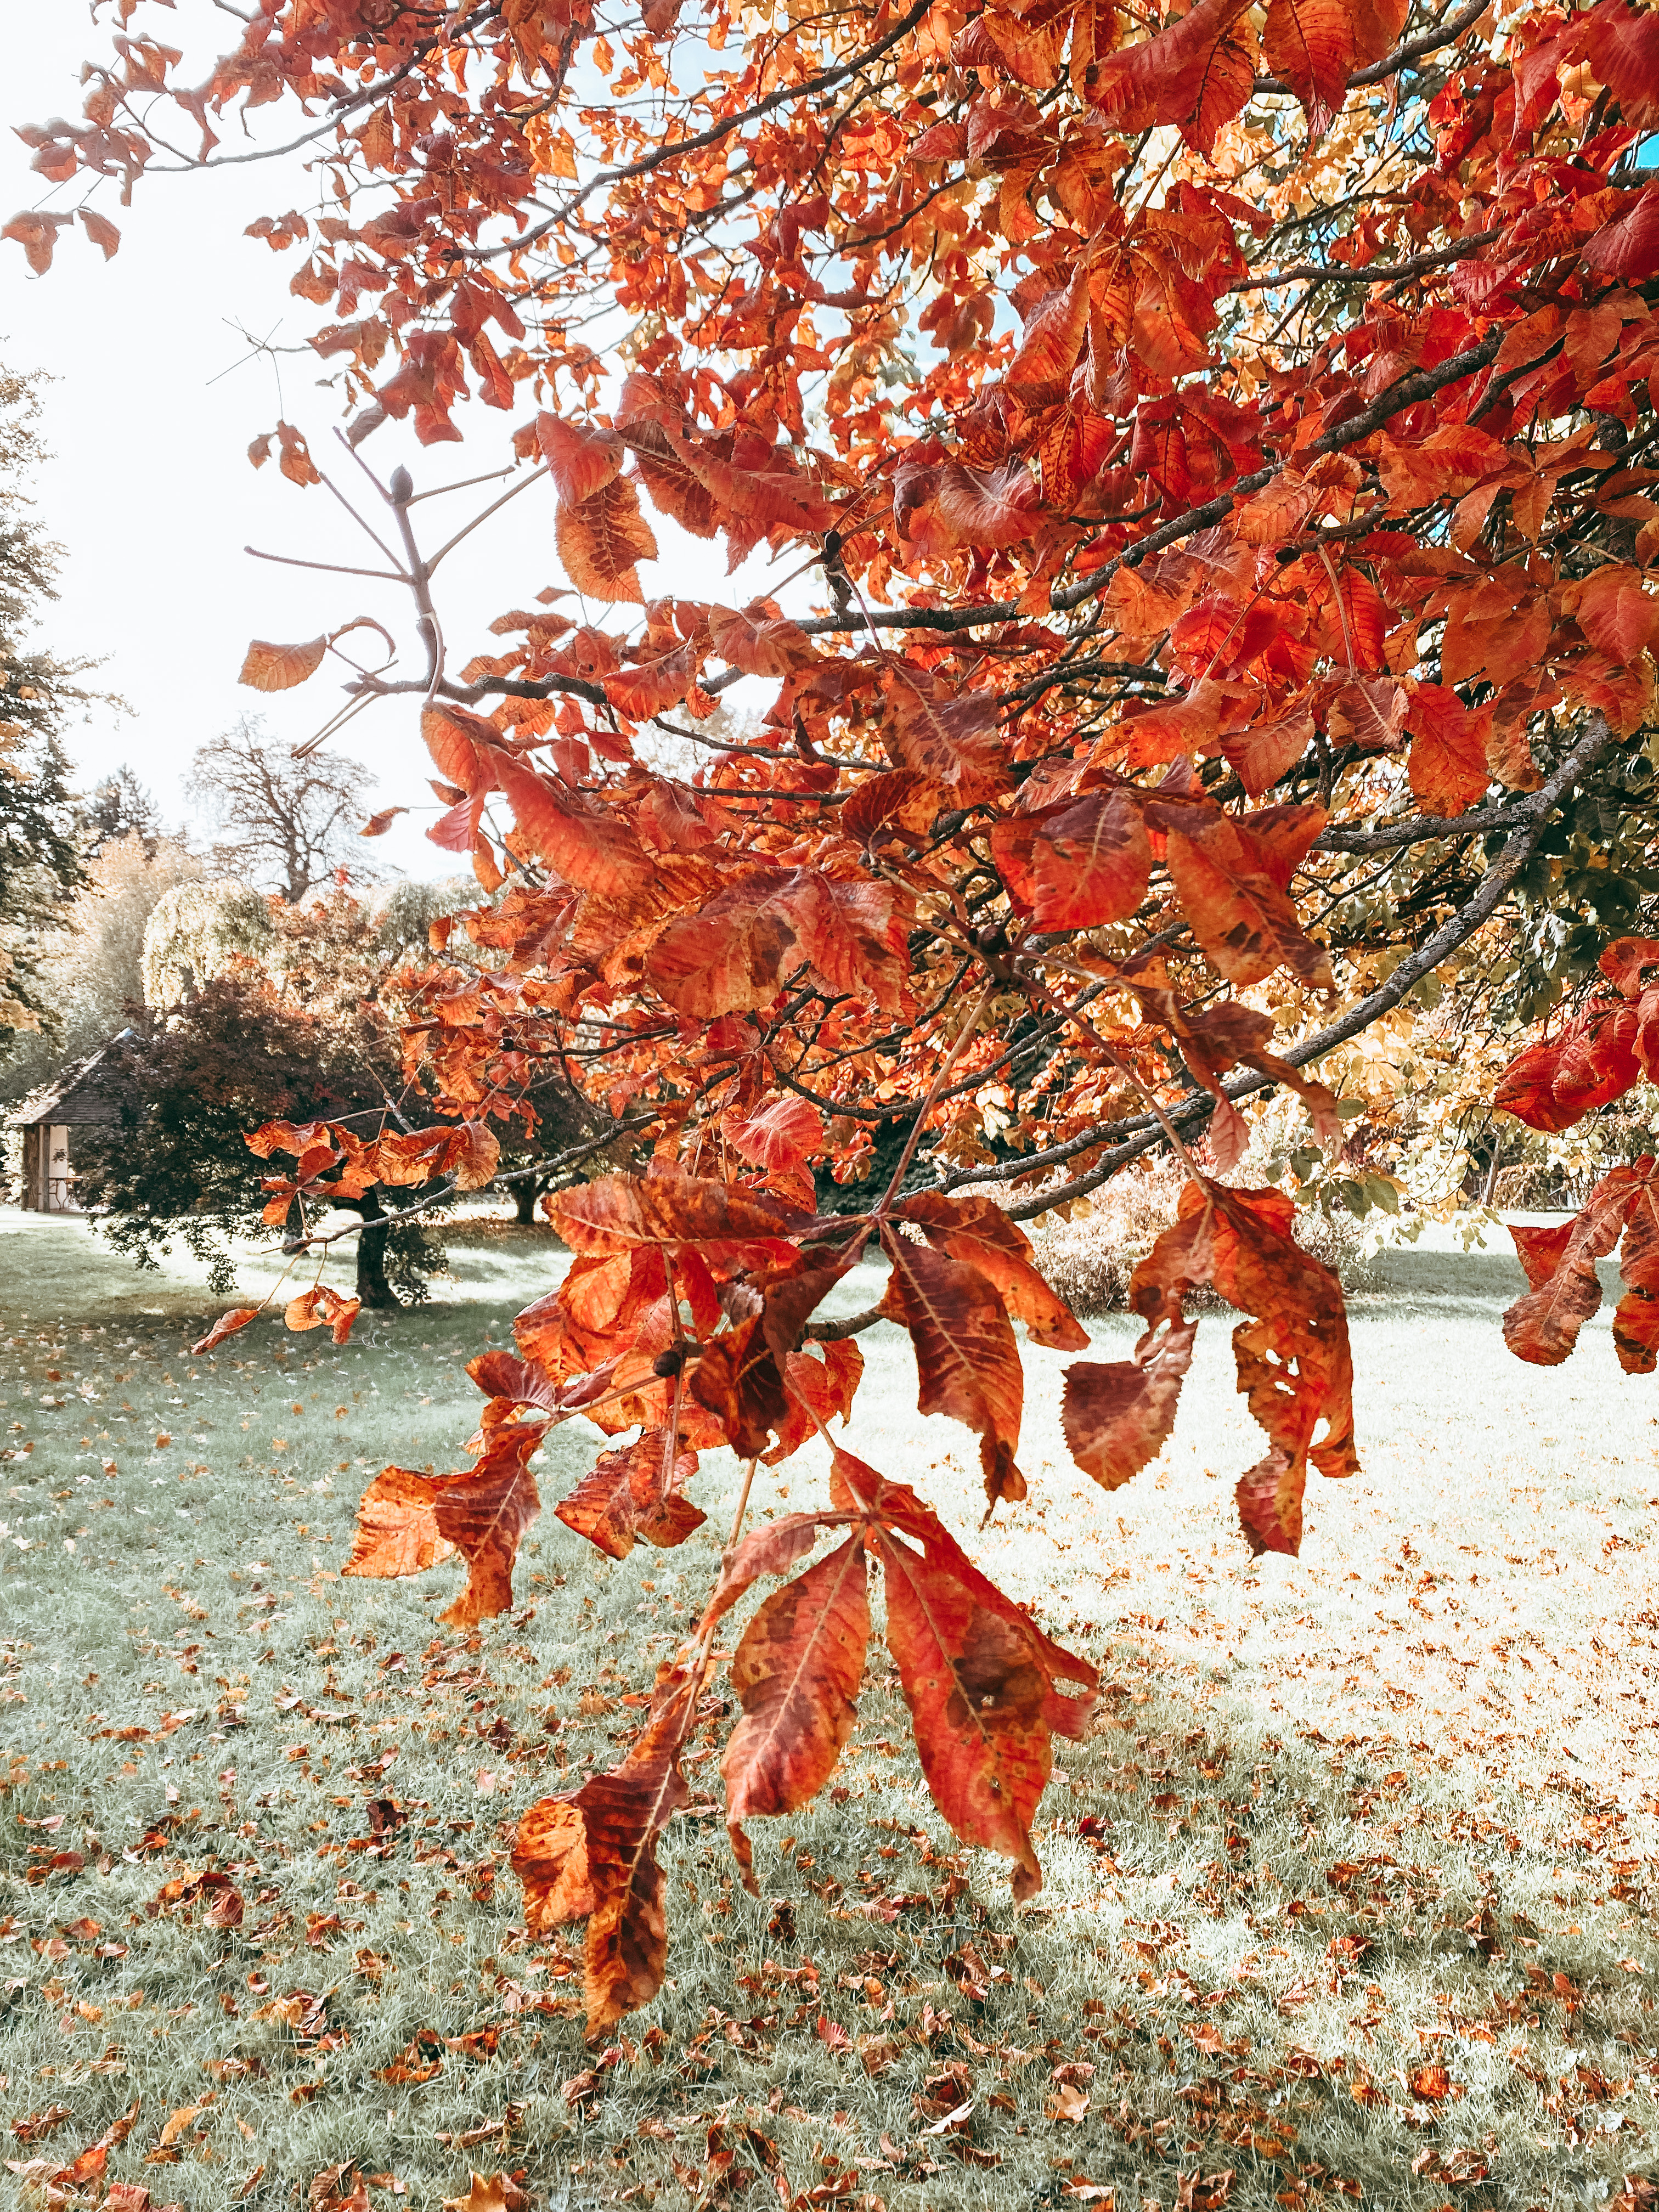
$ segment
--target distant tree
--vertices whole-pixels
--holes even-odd
[[[214,845],[214,859],[220,868],[277,891],[295,907],[345,867],[358,884],[374,881],[377,872],[362,859],[359,821],[372,780],[363,766],[337,755],[319,755],[296,762],[289,748],[273,738],[257,717],[243,716],[231,730],[197,750],[186,788],[191,799],[227,834]]]
[[[42,533],[24,486],[41,453],[37,429],[40,379],[0,371],[0,1059],[10,1054],[18,1034],[39,1030],[45,1008],[40,971],[43,941],[83,880],[82,856],[62,732],[70,714],[89,696],[76,681],[88,664],[64,661],[28,642],[42,604],[52,599],[58,550]]]
[[[153,794],[138,779],[129,764],[123,763],[78,802],[78,825],[89,858],[132,836],[138,837],[146,854],[153,853],[161,840],[161,819]]]
[[[239,962],[264,966],[274,944],[278,901],[233,878],[180,882],[156,904],[145,927],[141,963],[142,997],[147,1007],[165,1010],[191,1000],[200,988]]]
[[[228,1290],[234,1278],[232,1244],[271,1225],[290,1238],[302,1231],[302,1209],[295,1203],[276,1225],[264,1222],[270,1200],[261,1184],[286,1164],[255,1156],[245,1135],[265,1121],[342,1121],[364,1139],[436,1120],[423,1097],[404,1078],[398,1029],[408,1011],[408,994],[382,954],[371,911],[343,892],[297,910],[276,897],[262,900],[266,926],[240,949],[201,950],[216,919],[247,921],[254,896],[245,886],[186,885],[156,908],[146,946],[146,972],[162,1003],[131,1009],[133,1033],[117,1054],[130,1091],[118,1125],[85,1140],[76,1164],[81,1202],[107,1212],[103,1233],[143,1267],[179,1242],[210,1265],[215,1290]],[[423,1297],[427,1276],[442,1263],[442,1247],[425,1222],[386,1223],[401,1202],[376,1182],[349,1203],[366,1224],[356,1237],[356,1291],[366,1308],[395,1311],[404,1297]],[[177,942],[195,917],[194,960]],[[176,932],[156,927],[171,911]]]
[[[131,1018],[131,1006],[144,999],[143,958],[147,929],[155,911],[174,889],[200,876],[202,862],[176,841],[159,838],[150,848],[136,830],[104,847],[88,862],[88,880],[56,929],[45,936],[39,966],[43,1028],[18,1039],[10,1057],[0,1062],[0,1103],[9,1103],[47,1079],[63,1062],[81,1058],[107,1040]]]

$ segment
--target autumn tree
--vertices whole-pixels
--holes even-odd
[[[551,1070],[530,1086],[517,1121],[457,1141],[453,1127],[410,1139],[432,1111],[416,1068],[410,1073],[402,1033],[427,953],[425,927],[411,936],[418,918],[445,905],[428,886],[373,909],[342,890],[299,908],[234,884],[190,874],[153,908],[143,948],[144,1003],[125,1005],[125,1033],[111,1046],[121,1105],[116,1125],[82,1135],[77,1152],[77,1196],[102,1214],[101,1233],[143,1267],[179,1243],[209,1266],[211,1286],[226,1292],[236,1280],[235,1243],[262,1235],[294,1252],[323,1212],[276,1154],[296,1129],[345,1131],[354,1170],[328,1194],[328,1206],[356,1213],[362,1226],[346,1234],[335,1224],[324,1247],[351,1262],[359,1304],[383,1314],[425,1298],[428,1277],[444,1263],[439,1212],[456,1194],[487,1186],[499,1166],[539,1190],[558,1185],[557,1150],[580,1145],[587,1123],[568,1085]],[[447,1183],[434,1206],[428,1186],[434,1148],[449,1160]]]
[[[118,1122],[84,1135],[77,1156],[77,1196],[102,1214],[101,1233],[143,1267],[178,1243],[210,1265],[211,1286],[225,1292],[235,1283],[234,1242],[266,1231],[288,1237],[306,1226],[295,1188],[247,1139],[261,1124],[313,1122],[328,1116],[369,1142],[407,1126],[398,1000],[375,943],[372,916],[345,893],[301,909],[264,899],[269,926],[257,957],[237,951],[201,966],[171,1003],[128,1007],[129,1031],[112,1049],[122,1093]],[[430,1220],[387,1221],[399,1209],[393,1176],[372,1174],[335,1201],[359,1215],[363,1227],[343,1248],[355,1258],[356,1296],[368,1309],[395,1312],[406,1297],[420,1298],[443,1250]],[[151,975],[169,972],[152,945]]]
[[[1069,1365],[1063,1426],[1078,1463],[1109,1491],[1155,1459],[1173,1424],[1203,1285],[1237,1309],[1237,1374],[1265,1444],[1237,1492],[1251,1547],[1296,1550],[1308,1472],[1357,1473],[1347,1330],[1338,1284],[1295,1243],[1293,1192],[1236,1182],[1265,1094],[1287,1087],[1328,1150],[1342,1121],[1320,1067],[1498,927],[1532,932],[1536,1006],[1601,962],[1602,984],[1507,1095],[1547,1117],[1583,1110],[1647,1061],[1647,955],[1555,914],[1607,851],[1652,849],[1659,191],[1640,152],[1659,118],[1659,14],[1617,0],[1496,21],[1483,7],[1218,0],[1130,14],[1103,0],[939,0],[792,15],[669,0],[618,30],[580,0],[517,0],[460,13],[275,0],[227,56],[185,65],[167,15],[135,6],[76,122],[31,134],[50,188],[220,161],[222,137],[287,109],[322,197],[258,222],[355,411],[327,480],[393,563],[415,662],[346,668],[349,703],[413,702],[446,809],[434,835],[471,860],[492,902],[458,927],[500,961],[484,989],[456,973],[408,1024],[434,1106],[488,1125],[552,1061],[652,1143],[648,1173],[603,1177],[552,1202],[570,1272],[472,1371],[487,1399],[476,1464],[446,1478],[387,1469],[367,1495],[354,1573],[404,1573],[458,1550],[470,1570],[452,1620],[504,1608],[542,1436],[580,1411],[612,1441],[557,1513],[611,1556],[690,1534],[697,1453],[729,1446],[747,1468],[709,1606],[618,1768],[526,1815],[516,1854],[532,1929],[586,1917],[589,2025],[597,2033],[660,1985],[666,1920],[654,1841],[686,1790],[678,1764],[726,1617],[770,1576],[732,1662],[741,1713],[723,1760],[732,1844],[747,1875],[750,1818],[788,1814],[824,1785],[854,1723],[874,1568],[928,1786],[955,1832],[1009,1858],[1018,1897],[1040,1881],[1030,1835],[1056,1733],[1082,1726],[1096,1676],[1011,1603],[914,1492],[833,1442],[822,1504],[743,1532],[759,1473],[856,1412],[863,1332],[896,1326],[915,1346],[921,1403],[979,1437],[989,1517],[1018,1510],[1024,1376],[1014,1331],[1081,1353],[1085,1334],[1034,1269],[1019,1226],[1167,1146],[1188,1173],[1179,1208],[1130,1288],[1146,1331],[1131,1359]],[[550,520],[564,585],[504,576],[493,638],[458,666],[441,608],[447,557],[410,469],[369,465],[388,418],[429,447],[467,440]],[[1630,1206],[1626,1181],[1561,1247],[1532,1250],[1539,1302],[1510,1332],[1523,1355],[1555,1357]],[[683,535],[775,562],[775,595],[729,607],[675,589]],[[360,1172],[349,1127],[290,1133],[297,1182],[321,1196]],[[309,644],[252,647],[252,681],[298,683],[338,653],[338,609]],[[321,438],[284,419],[252,445],[301,489],[323,482]],[[887,1270],[877,1307],[829,1322],[823,1301],[860,1259]],[[7,227],[37,269],[75,216],[57,198]],[[755,734],[712,733],[710,708],[739,682],[765,687]],[[669,773],[645,733],[665,723],[702,757]],[[1651,1343],[1644,1260],[1624,1334]],[[866,1202],[820,1213],[822,1167]],[[88,200],[80,219],[106,252],[115,229]]]
[[[364,856],[359,836],[371,778],[362,765],[342,755],[320,750],[302,759],[268,733],[257,717],[244,716],[228,732],[196,750],[186,787],[192,800],[222,834],[213,845],[214,864],[222,870],[276,890],[292,906],[299,907],[311,893],[328,884],[342,868],[357,884],[372,883],[377,872]]]
[[[43,1019],[41,1030],[15,1041],[10,1054],[0,1066],[0,1101],[9,1103],[42,1083],[68,1062],[91,1054],[127,1024],[130,1008],[143,1002],[143,951],[148,927],[157,907],[179,884],[199,879],[203,864],[179,842],[159,836],[150,847],[136,828],[112,840],[102,839],[85,860],[85,879],[75,897],[39,940],[38,988]]]

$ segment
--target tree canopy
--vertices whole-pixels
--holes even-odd
[[[1131,1359],[1070,1365],[1064,1429],[1078,1462],[1109,1490],[1154,1459],[1173,1424],[1201,1285],[1239,1309],[1237,1377],[1266,1445],[1237,1492],[1253,1548],[1297,1548],[1307,1474],[1358,1471],[1340,1290],[1296,1244],[1286,1192],[1236,1185],[1256,1098],[1289,1085],[1325,1148],[1341,1141],[1339,1102],[1311,1068],[1467,961],[1494,921],[1519,951],[1516,1018],[1611,962],[1577,1045],[1640,1019],[1644,956],[1607,947],[1644,914],[1652,836],[1659,193],[1642,149],[1659,120],[1659,15],[1620,0],[1517,12],[1304,0],[1121,10],[1109,0],[924,0],[849,11],[663,0],[614,20],[587,0],[515,0],[446,12],[368,0],[270,0],[232,52],[194,77],[142,4],[91,81],[84,121],[37,132],[37,166],[54,185],[216,165],[255,110],[285,106],[318,198],[258,222],[355,408],[338,469],[296,422],[260,433],[251,458],[357,501],[404,594],[416,659],[367,671],[331,619],[310,642],[252,646],[245,680],[284,689],[340,660],[351,700],[415,704],[446,811],[434,834],[501,896],[461,927],[502,957],[484,988],[434,976],[413,1032],[440,1107],[487,1125],[553,1060],[653,1145],[652,1169],[556,1199],[570,1274],[474,1372],[489,1400],[477,1466],[446,1479],[388,1470],[366,1499],[356,1573],[407,1572],[458,1547],[472,1571],[453,1620],[500,1611],[537,1493],[528,1460],[549,1424],[582,1412],[620,1438],[558,1513],[610,1553],[688,1534],[696,1452],[720,1443],[769,1465],[857,1410],[858,1334],[890,1322],[915,1344],[921,1401],[977,1435],[989,1513],[1020,1504],[1023,1370],[1013,1330],[1075,1352],[1087,1340],[1032,1267],[1018,1219],[1071,1203],[1158,1146],[1188,1167],[1181,1207],[1131,1287],[1146,1331]],[[1095,1676],[1000,1594],[917,1496],[836,1445],[825,1504],[733,1538],[708,1609],[621,1767],[528,1815],[518,1846],[532,1929],[586,1916],[588,2017],[596,2032],[656,1990],[665,1955],[655,1850],[721,1620],[757,1581],[836,1545],[753,1613],[733,1665],[744,1713],[726,1753],[729,1822],[793,1810],[834,1771],[863,1667],[872,1560],[929,1786],[956,1832],[1007,1856],[1019,1896],[1041,1880],[1030,1835],[1056,1732],[1080,1726]],[[456,665],[436,546],[408,469],[377,475],[367,443],[389,416],[506,471],[506,495],[547,501],[564,587],[504,576],[495,642]],[[770,594],[731,607],[675,587],[690,538],[771,560]],[[317,1191],[356,1175],[348,1131],[289,1139]],[[1533,1258],[1586,1298],[1607,1210],[1570,1250]],[[827,1321],[823,1302],[864,1261],[885,1271],[878,1305]],[[765,690],[753,731],[710,734],[711,709],[739,683]],[[40,269],[71,215],[48,210],[8,227]],[[689,775],[659,768],[659,724],[704,757]],[[1548,1109],[1585,1110],[1614,1079],[1603,1067]],[[821,1215],[814,1168],[866,1199]],[[89,201],[81,219],[106,252],[117,233]]]
[[[17,1033],[36,1031],[43,1020],[40,968],[43,938],[83,879],[82,853],[63,730],[70,714],[86,697],[76,680],[86,664],[70,664],[38,646],[30,635],[44,603],[54,598],[57,552],[32,512],[27,482],[39,459],[40,380],[0,369],[0,1052],[10,1048]]]

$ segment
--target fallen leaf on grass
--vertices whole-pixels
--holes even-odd
[[[70,2108],[62,2103],[52,2105],[14,2123],[11,2131],[20,2142],[27,2144],[42,2139],[68,2121],[71,2116]]]
[[[939,2136],[957,2131],[965,2127],[975,2109],[976,2100],[969,2098],[921,2131],[924,2137]]]
[[[234,2201],[239,2203],[244,2202],[252,2196],[264,2177],[265,2167],[263,2162],[251,2172],[235,2192]]]
[[[1074,2083],[1066,2082],[1059,2085],[1054,2094],[1048,2102],[1045,2108],[1048,2117],[1057,2121],[1076,2124],[1081,2122],[1090,2111],[1089,2094]]]
[[[1438,2101],[1451,2094],[1452,2085],[1447,2069],[1442,2064],[1435,2063],[1411,2071],[1407,2077],[1407,2084],[1414,2097],[1425,2101]]]
[[[530,2203],[527,2193],[511,2176],[501,2174],[486,2176],[472,2172],[467,2196],[443,2202],[443,2212],[519,2212]]]
[[[1175,2200],[1175,2212],[1220,2212],[1230,2198],[1235,2170],[1228,2169],[1206,2177],[1201,2177],[1196,2172],[1181,2175]]]
[[[215,2100],[210,2096],[201,2103],[177,2109],[169,2117],[164,2124],[156,2145],[145,2161],[164,2163],[175,2161],[179,2154],[175,2147],[179,2139]]]
[[[307,2191],[307,2212],[370,2212],[371,2203],[366,2185],[356,2166],[345,2162],[321,2171],[313,2179]]]

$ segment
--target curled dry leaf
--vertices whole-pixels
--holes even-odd
[[[348,1297],[326,1285],[319,1285],[289,1302],[284,1309],[284,1324],[290,1331],[302,1332],[321,1326],[330,1326],[334,1343],[340,1346],[348,1341],[362,1303],[355,1297]]]
[[[329,641],[325,635],[301,644],[278,645],[256,640],[249,646],[238,679],[243,684],[270,693],[287,690],[302,684],[318,671],[326,653]]]
[[[192,1356],[199,1358],[215,1350],[218,1345],[248,1325],[257,1318],[261,1308],[233,1308],[221,1316],[208,1333],[191,1346]]]

